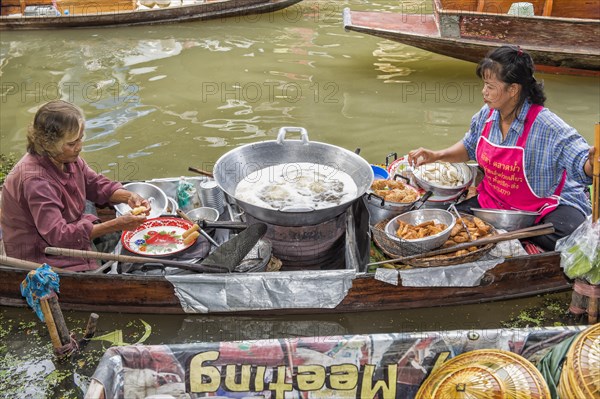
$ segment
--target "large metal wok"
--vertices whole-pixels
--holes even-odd
[[[298,127],[284,127],[279,130],[277,141],[266,141],[245,145],[230,151],[217,160],[213,171],[215,180],[223,191],[236,200],[237,204],[247,213],[255,218],[268,223],[283,226],[296,226],[315,225],[330,220],[345,211],[354,201],[362,196],[372,184],[374,176],[371,166],[368,162],[355,153],[333,145],[309,141],[306,129]],[[337,170],[344,172],[352,177],[358,189],[355,198],[332,207],[320,209],[288,207],[278,210],[266,208],[250,204],[235,197],[236,186],[247,176],[252,173],[267,167],[283,164],[302,163],[323,165],[332,171]],[[286,132],[299,132],[302,140],[285,140]]]

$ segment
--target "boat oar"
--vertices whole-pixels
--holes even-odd
[[[30,271],[35,270],[41,266],[39,263],[28,261],[10,257],[4,255],[0,255],[0,264],[10,266],[16,268]],[[77,273],[72,271],[59,268],[53,268],[53,271],[58,274],[62,274]]]
[[[112,260],[127,263],[156,263],[181,269],[198,272],[215,273],[226,273],[230,271],[226,267],[222,267],[218,265],[202,265],[178,261],[156,258],[150,258],[137,256],[123,255],[108,253],[104,253],[93,251],[79,250],[66,248],[48,247],[44,250],[46,254],[54,255],[58,255],[70,257],[78,257],[86,259],[96,259],[109,261]]]
[[[539,225],[513,231],[479,239],[469,242],[462,243],[451,247],[435,250],[428,252],[384,261],[380,261],[367,264],[367,266],[371,266],[390,263],[395,263],[418,258],[427,258],[454,252],[459,250],[466,249],[473,246],[482,246],[503,241],[528,238],[541,235],[552,234],[555,230],[551,222],[545,224]]]

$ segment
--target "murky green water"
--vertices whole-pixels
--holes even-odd
[[[390,151],[402,154],[418,146],[441,148],[459,140],[467,129],[472,115],[481,107],[480,84],[474,73],[474,65],[387,41],[342,30],[341,14],[344,7],[361,10],[428,12],[431,8],[430,1],[355,0],[335,1],[305,1],[279,13],[222,20],[147,27],[30,32],[0,32],[0,153],[23,153],[27,126],[39,104],[59,97],[79,104],[88,116],[84,158],[98,170],[117,180],[186,175],[188,165],[209,169],[218,157],[236,146],[261,140],[273,140],[281,126],[307,127],[310,139],[333,144],[352,150],[361,147],[361,155],[372,163],[381,162]],[[134,343],[146,332],[142,319],[152,328],[146,343],[170,343],[197,340],[244,339],[302,335],[321,335],[498,327],[500,321],[516,316],[521,308],[538,304],[540,298],[499,304],[400,312],[377,312],[372,314],[258,319],[236,319],[212,317],[101,315],[99,335],[122,328],[125,342]],[[65,363],[53,361],[48,334],[30,310],[1,309],[0,377],[2,397],[78,397],[107,342],[92,342],[82,356]],[[594,123],[600,120],[600,83],[598,78],[539,75],[544,81],[549,99],[547,105],[591,141]],[[88,315],[69,312],[67,319],[70,329],[82,331]]]

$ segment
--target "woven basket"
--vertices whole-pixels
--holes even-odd
[[[428,258],[420,258],[407,260],[404,263],[414,267],[426,267],[447,266],[472,262],[476,261],[488,253],[494,248],[496,244],[490,243],[467,254],[456,256],[455,252]],[[396,258],[413,255],[421,253],[416,245],[404,244],[392,239],[385,231],[385,227],[389,220],[383,220],[371,228],[373,240],[386,256],[392,258]],[[474,216],[461,213],[461,217],[472,221]],[[491,235],[497,234],[494,227],[485,222],[491,229]]]
[[[582,332],[575,340],[567,353],[565,361],[562,368],[560,381],[558,387],[558,392],[561,398],[600,398],[600,322]]]
[[[463,399],[488,399],[503,398],[526,399],[550,399],[551,395],[547,385],[541,374],[534,365],[523,357],[509,351],[489,349],[481,349],[464,353],[446,362],[437,369],[424,381],[414,399],[444,399],[448,398]]]

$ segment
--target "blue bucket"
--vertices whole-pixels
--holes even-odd
[[[385,168],[375,165],[370,164],[374,174],[374,179],[389,179],[389,174]]]

